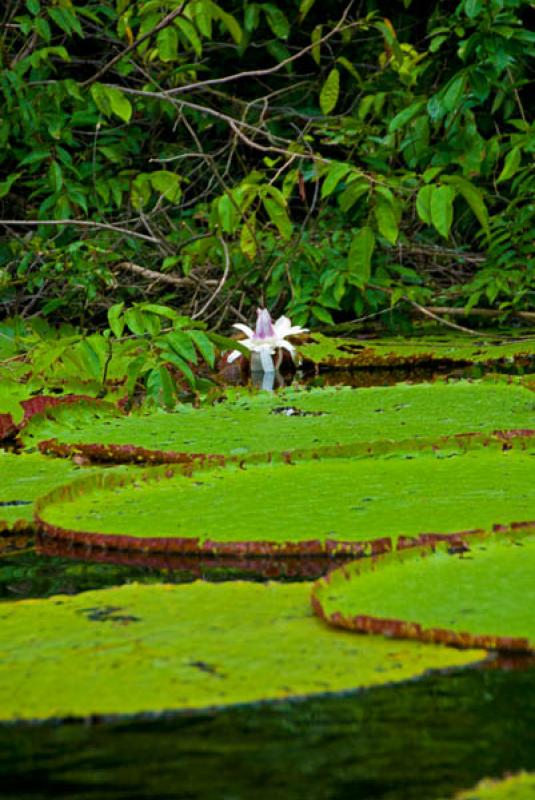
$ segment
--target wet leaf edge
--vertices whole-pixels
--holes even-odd
[[[510,637],[474,634],[467,632],[458,632],[445,628],[424,628],[420,623],[394,618],[384,618],[363,614],[350,616],[337,611],[328,613],[321,602],[321,593],[337,583],[352,579],[364,572],[374,572],[380,565],[418,560],[442,551],[447,553],[469,551],[468,535],[487,542],[513,534],[518,537],[532,533],[535,529],[535,520],[528,522],[514,522],[509,525],[494,525],[492,531],[474,530],[415,542],[412,546],[405,543],[394,552],[389,552],[370,559],[355,561],[337,568],[315,582],[311,591],[311,603],[314,613],[328,624],[360,633],[381,635],[402,639],[411,639],[429,643],[446,645],[462,649],[473,648],[531,654],[535,653],[535,643],[524,637]]]
[[[535,429],[496,430],[490,433],[469,432],[430,437],[412,438],[397,440],[378,440],[370,442],[356,442],[340,445],[323,445],[313,448],[294,449],[287,451],[261,453],[235,457],[216,453],[197,453],[149,449],[132,444],[74,443],[62,443],[56,438],[39,441],[38,448],[42,454],[64,458],[69,457],[82,457],[90,463],[121,464],[147,464],[152,465],[193,463],[203,465],[207,463],[223,466],[227,463],[255,463],[267,461],[289,461],[294,458],[336,457],[345,455],[358,456],[381,455],[399,451],[418,451],[443,449],[450,446],[459,447],[463,450],[500,444],[504,450],[516,445],[524,449],[535,436]]]
[[[47,522],[44,516],[47,506],[59,502],[70,501],[95,489],[110,489],[141,481],[164,480],[179,475],[188,477],[211,468],[215,461],[205,461],[198,464],[172,465],[152,467],[132,473],[107,472],[80,479],[59,487],[36,500],[34,507],[34,521],[37,532],[42,535],[92,547],[100,547],[113,550],[140,550],[146,552],[245,557],[262,556],[324,556],[337,557],[350,556],[357,558],[375,556],[425,545],[447,542],[455,546],[463,541],[462,537],[490,532],[482,528],[446,533],[422,532],[415,536],[400,536],[394,539],[389,535],[362,541],[350,541],[334,539],[279,542],[268,540],[241,540],[217,541],[195,537],[136,537],[125,534],[108,534],[70,529]],[[520,529],[535,529],[535,520],[509,523],[494,523],[491,531],[514,532]],[[226,463],[237,463],[242,467],[243,461],[227,459]],[[272,459],[267,456],[262,459],[268,462]],[[296,463],[287,459],[288,464]]]

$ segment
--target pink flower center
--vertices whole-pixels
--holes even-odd
[[[257,321],[256,325],[255,338],[264,339],[273,337],[275,333],[270,314],[268,310],[259,308],[257,311]]]

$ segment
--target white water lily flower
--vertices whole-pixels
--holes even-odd
[[[293,345],[286,341],[286,337],[308,331],[300,326],[292,326],[289,318],[282,316],[273,323],[268,310],[257,308],[257,314],[256,331],[243,323],[237,323],[232,326],[246,334],[246,338],[239,342],[249,349],[254,357],[255,352],[260,357],[261,370],[267,373],[275,370],[273,356],[277,350],[286,349],[294,360],[295,349]],[[227,358],[228,363],[231,363],[242,355],[241,351],[233,350]]]

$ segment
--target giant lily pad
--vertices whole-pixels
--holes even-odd
[[[25,454],[17,455],[0,450],[0,532],[7,530],[24,530],[33,527],[33,503],[37,497],[46,493],[60,485],[74,479],[85,472],[68,461],[46,457],[40,454]]]
[[[85,395],[68,394],[64,395],[43,395],[29,396],[29,387],[23,384],[15,385],[15,391],[6,392],[0,399],[0,441],[12,437],[24,427],[33,416],[53,407],[66,404],[71,406],[81,401],[92,403],[95,408],[101,407],[105,409],[106,405]]]
[[[100,474],[57,490],[41,500],[36,507],[39,528],[50,535],[84,543],[115,548],[236,555],[291,554],[362,554],[387,550],[410,537],[450,535],[468,529],[491,529],[494,525],[527,524],[535,518],[534,457],[521,450],[505,450],[490,448],[462,453],[451,451],[365,458],[335,458],[306,460],[289,463],[260,463],[243,468],[233,464],[217,468],[158,467],[134,474]]]
[[[523,386],[488,382],[462,382],[359,389],[318,389],[309,391],[290,389],[276,395],[242,396],[237,400],[199,409],[181,405],[174,414],[135,415],[127,418],[88,408],[84,416],[80,411],[73,417],[66,408],[54,410],[52,419],[42,417],[30,423],[23,436],[25,444],[40,442],[41,450],[61,455],[80,453],[98,460],[128,461],[181,462],[195,454],[213,454],[242,457],[257,453],[303,450],[322,452],[327,446],[360,445],[363,452],[380,452],[392,448],[392,443],[399,442],[416,447],[437,443],[441,438],[468,432],[483,438],[497,430],[514,429],[528,436],[535,421],[535,396]]]
[[[435,362],[462,363],[489,363],[504,360],[526,360],[535,358],[535,333],[529,332],[516,337],[498,338],[496,333],[482,333],[480,337],[451,333],[437,333],[409,338],[405,337],[354,339],[328,337],[318,333],[311,334],[306,342],[298,347],[298,353],[302,359],[319,365],[342,368],[379,366],[384,367],[402,366]]]
[[[535,796],[535,773],[520,772],[514,775],[510,775],[502,779],[494,779],[486,778],[481,781],[472,789],[459,792],[455,796],[455,800],[532,800]]]
[[[462,652],[410,642],[400,643],[377,637],[358,640],[345,632],[331,630],[311,614],[308,584],[259,584],[238,582],[221,584],[197,583],[181,586],[132,584],[112,589],[0,605],[0,720],[34,720],[198,709],[331,692],[339,692],[406,680],[431,669],[461,666],[484,658],[484,651]]]
[[[535,652],[535,534],[526,533],[510,536],[500,533],[470,540],[454,547],[442,542],[431,549],[414,549],[386,555],[375,560],[365,559],[337,569],[316,583],[313,590],[313,605],[318,614],[333,625],[363,632],[378,632],[397,637],[469,647],[479,646],[491,649]]]

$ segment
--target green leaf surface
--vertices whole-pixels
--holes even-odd
[[[433,186],[430,202],[431,221],[438,232],[445,238],[449,237],[450,230],[453,219],[453,203],[456,193],[453,187],[446,185],[440,186]]]
[[[508,776],[502,779],[496,779],[486,778],[480,781],[474,788],[460,792],[455,794],[454,800],[532,800],[535,795],[535,773],[521,772],[516,774]]]
[[[33,446],[44,440],[56,439],[57,447],[51,443],[43,447],[64,454],[81,451],[103,459],[170,461],[181,459],[183,454],[208,453],[242,457],[271,452],[276,454],[297,449],[316,452],[345,445],[374,449],[374,445],[402,442],[411,447],[435,441],[441,437],[470,432],[487,435],[496,430],[532,428],[534,423],[535,394],[524,387],[499,383],[457,382],[354,389],[319,389],[308,391],[288,389],[275,395],[241,396],[237,400],[199,409],[180,405],[173,414],[160,413],[130,416],[105,414],[103,410],[80,406],[76,415],[69,409],[58,409],[32,419],[21,435],[25,444]]]
[[[33,527],[33,503],[38,497],[47,493],[59,486],[83,475],[87,475],[95,470],[83,469],[66,460],[50,458],[35,453],[16,455],[0,449],[0,531],[25,529]]]
[[[535,441],[527,452],[489,447],[463,453],[453,447],[436,453],[398,452],[372,458],[297,459],[289,463],[227,464],[218,468],[162,467],[125,477],[123,473],[98,476],[52,493],[38,502],[39,527],[50,535],[102,546],[226,554],[301,554],[381,552],[403,540],[429,534],[451,535],[460,531],[491,530],[493,526],[523,522],[535,526]]]
[[[504,336],[501,340],[496,338],[496,332],[481,332],[479,337],[456,334],[427,333],[421,336],[372,339],[357,339],[329,337],[319,333],[310,334],[307,342],[298,346],[298,352],[301,358],[314,363],[334,367],[388,367],[437,362],[458,362],[484,364],[505,360],[524,359],[531,360],[535,358],[535,338],[527,332],[526,337]]]
[[[237,582],[214,585],[200,581],[184,586],[131,584],[111,589],[0,605],[0,719],[5,720],[37,720],[198,710],[238,704],[347,691],[407,680],[430,670],[462,666],[483,659],[483,651],[458,651],[411,642],[401,644],[379,637],[360,639],[328,628],[311,614],[308,584],[260,584]]]
[[[340,89],[340,77],[339,70],[334,67],[329,73],[322,87],[320,94],[320,107],[323,114],[326,115],[330,114],[336,106],[338,101]]]
[[[316,583],[313,590],[313,605],[318,614],[333,625],[355,630],[465,647],[479,646],[491,649],[535,652],[535,583],[533,579],[535,567],[535,534],[527,532],[510,535],[501,532],[478,537],[466,537],[455,546],[445,543],[421,549],[415,548],[370,559],[363,559],[337,569]],[[532,490],[531,501],[533,507],[535,496]]]
[[[365,286],[369,280],[371,275],[371,261],[375,246],[375,236],[373,231],[369,226],[365,226],[354,232],[348,255],[347,264],[347,269],[354,277],[358,279],[360,285]]]

